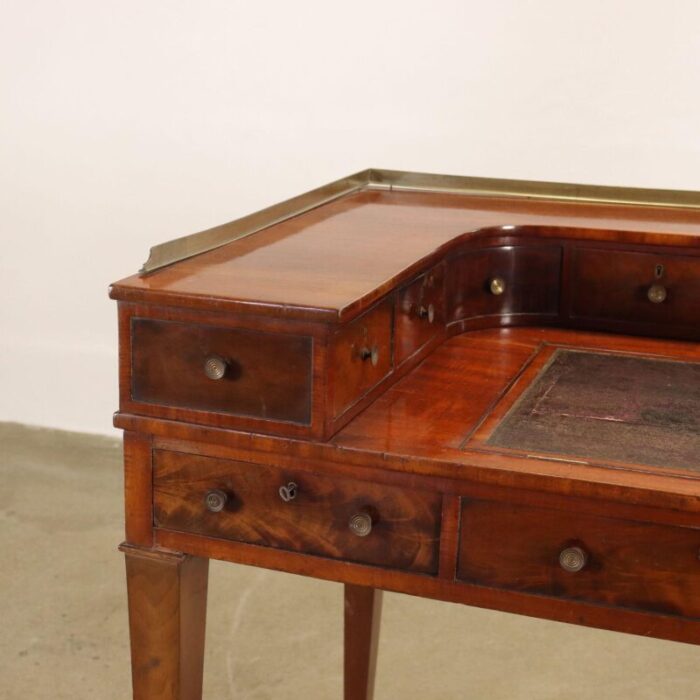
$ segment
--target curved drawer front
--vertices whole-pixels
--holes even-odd
[[[155,523],[158,527],[321,556],[425,573],[437,573],[441,498],[435,493],[291,470],[250,463],[157,450],[154,454],[154,501]]]
[[[310,337],[296,336],[134,317],[132,321],[132,350],[131,399],[138,402],[308,425],[311,420],[312,373],[312,341]]]
[[[700,323],[700,257],[685,257],[592,248],[574,249],[572,267],[571,317],[593,321],[613,320],[644,325],[654,328],[657,334],[666,327],[698,336]]]
[[[566,511],[478,500],[463,500],[458,569],[458,579],[475,584],[673,615],[700,617],[700,530],[641,522],[599,517]]]
[[[558,314],[562,251],[560,246],[503,246],[467,252],[457,257],[448,265],[447,280],[447,298],[449,302],[448,323],[482,316],[535,314],[553,316]]]

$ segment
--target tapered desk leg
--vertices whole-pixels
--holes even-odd
[[[373,696],[378,641],[381,613],[382,591],[368,587],[345,584],[344,643],[344,700],[372,700]]]
[[[123,545],[121,549],[126,554],[126,565],[134,700],[201,700],[208,573],[208,560],[175,553],[144,550]]]

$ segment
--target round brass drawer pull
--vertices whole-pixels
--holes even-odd
[[[491,293],[497,296],[501,295],[505,292],[506,288],[506,283],[504,279],[500,277],[495,277],[490,280],[489,287]]]
[[[588,561],[588,554],[580,547],[575,546],[573,547],[568,547],[561,551],[559,558],[559,563],[564,570],[571,573],[575,573],[581,571],[586,565]]]
[[[285,502],[289,502],[295,499],[297,495],[298,488],[297,484],[293,482],[289,482],[288,484],[280,486],[279,491],[280,498]]]
[[[659,284],[654,284],[649,287],[647,292],[647,296],[650,302],[657,304],[663,303],[667,298],[667,289],[663,285]]]
[[[434,321],[435,315],[434,305],[430,303],[427,307],[423,306],[419,307],[418,314],[419,318],[427,320],[431,325]]]
[[[352,533],[360,537],[365,537],[371,533],[373,523],[370,514],[365,512],[355,513],[350,519],[349,528]]]
[[[361,348],[359,352],[360,358],[364,361],[370,360],[373,366],[377,366],[379,357],[379,351],[376,345],[372,347],[365,347]]]
[[[220,512],[223,510],[228,500],[228,496],[224,491],[217,489],[208,492],[205,496],[204,501],[206,508],[210,511],[215,513]]]
[[[204,363],[204,372],[209,379],[216,380],[220,380],[224,378],[227,368],[227,363],[223,358],[216,356],[209,356]]]

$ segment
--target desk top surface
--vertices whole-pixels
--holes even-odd
[[[286,315],[327,321],[352,316],[406,277],[427,259],[469,239],[496,235],[515,241],[521,236],[556,237],[565,229],[567,237],[576,238],[576,229],[586,230],[586,238],[637,242],[640,233],[659,235],[645,236],[644,242],[698,247],[700,239],[700,209],[489,197],[423,192],[366,190],[342,197],[249,236],[143,276],[134,275],[113,285],[112,295],[118,299],[166,302],[175,299],[212,304],[218,301],[233,302],[250,311],[265,313],[269,307],[284,307]]]
[[[697,408],[700,403],[700,344],[667,341],[549,328],[526,327],[472,331],[449,339],[344,428],[332,441],[339,447],[391,455],[506,468],[537,473],[564,468],[591,479],[602,470],[630,471],[700,478],[697,461],[700,439]],[[552,430],[560,431],[552,441]],[[654,420],[655,411],[662,420]]]

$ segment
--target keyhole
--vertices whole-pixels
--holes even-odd
[[[664,274],[665,270],[664,265],[660,264],[657,264],[655,268],[655,275],[656,279],[661,279]]]

